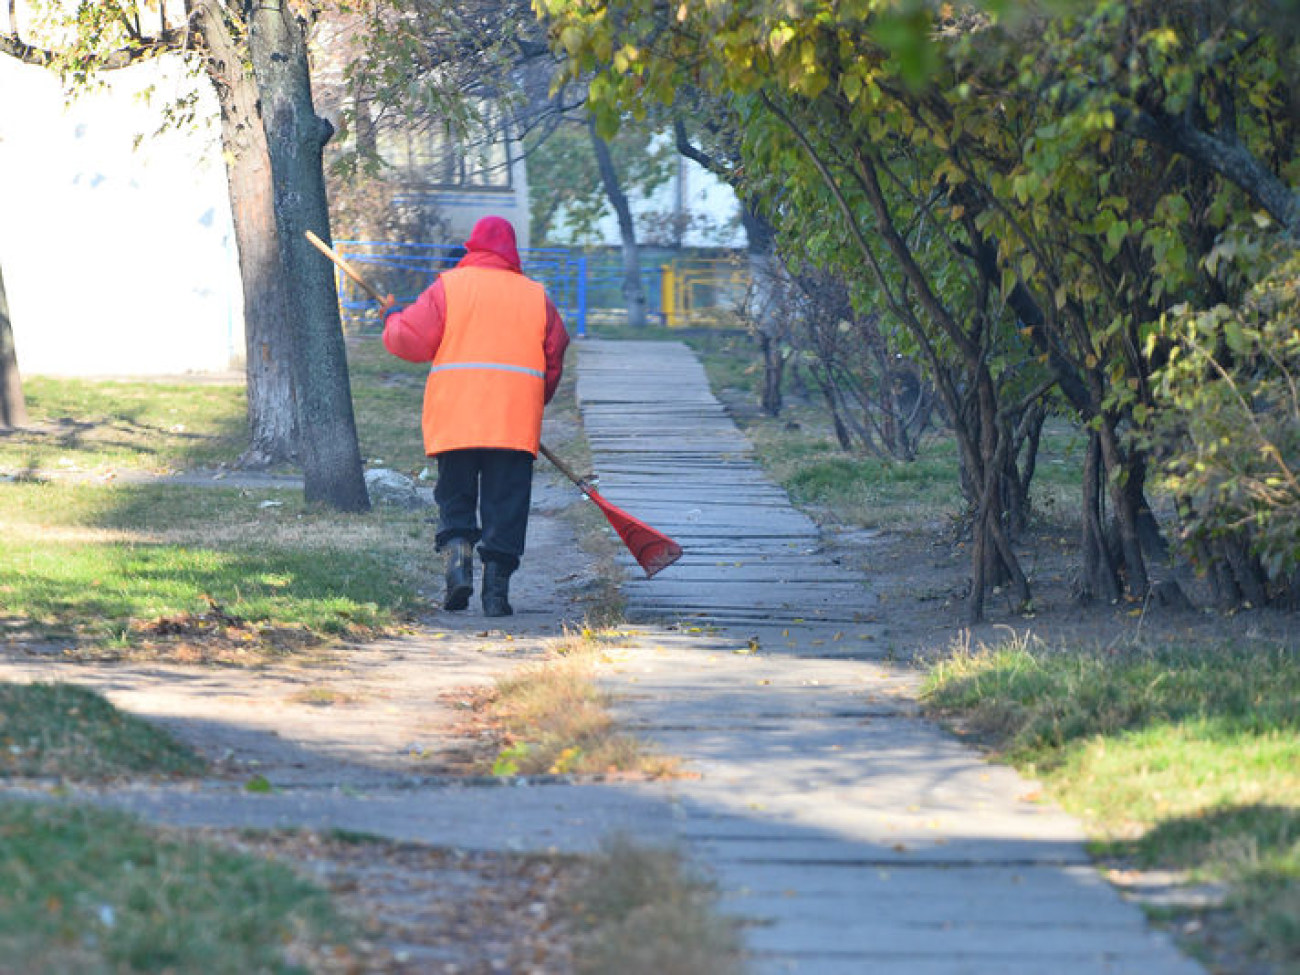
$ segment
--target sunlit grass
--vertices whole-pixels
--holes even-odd
[[[988,737],[1002,756],[1030,775],[1041,777],[1052,795],[1089,825],[1100,853],[1131,858],[1141,865],[1187,870],[1196,878],[1230,884],[1228,905],[1257,958],[1287,967],[1300,963],[1300,690],[1300,661],[1293,649],[1186,648],[1170,646],[1112,654],[1055,651],[1023,645],[1006,645],[976,653],[958,652],[932,666],[925,693],[926,706]]]
[[[253,628],[235,635],[256,649],[261,629],[296,629],[309,638],[366,635],[402,624],[418,607],[415,589],[429,569],[431,543],[421,514],[379,508],[367,515],[344,517],[303,503],[298,493],[151,485],[116,486],[16,483],[0,485],[0,615],[33,639],[72,639],[82,648],[96,644],[123,651],[149,638],[148,623],[169,618],[210,616],[215,609]]]

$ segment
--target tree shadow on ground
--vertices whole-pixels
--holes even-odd
[[[32,421],[23,428],[0,430],[0,469],[20,467],[33,471],[112,467],[194,467],[234,461],[249,435],[242,387],[136,382],[91,383],[86,381],[44,379],[34,383],[28,398]]]

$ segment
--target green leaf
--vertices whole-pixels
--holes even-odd
[[[1250,343],[1239,321],[1234,317],[1226,320],[1223,325],[1224,338],[1230,350],[1239,355],[1249,354],[1250,348]]]
[[[519,763],[530,753],[531,747],[527,742],[518,742],[503,749],[493,763],[492,772],[494,776],[505,777],[517,775],[519,771]]]

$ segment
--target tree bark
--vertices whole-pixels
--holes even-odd
[[[249,6],[249,49],[259,95],[270,163],[275,217],[281,260],[293,297],[287,310],[293,338],[292,362],[306,500],[324,502],[343,511],[365,511],[369,508],[353,413],[346,357],[332,266],[304,237],[308,229],[326,240],[330,239],[322,153],[333,129],[316,115],[312,103],[304,28],[286,2],[264,2]]]
[[[287,275],[282,264],[274,210],[270,162],[254,78],[245,66],[246,50],[233,36],[220,4],[207,0],[195,6],[196,24],[207,45],[206,70],[216,92],[221,111],[221,134],[243,289],[249,443],[239,465],[253,468],[297,460],[298,431],[292,374],[292,337],[289,315],[292,299]]]
[[[2,269],[0,269],[0,428],[12,428],[26,425],[28,417],[18,366]]]
[[[1115,526],[1118,533],[1127,591],[1133,598],[1144,599],[1149,594],[1150,579],[1140,537],[1137,512],[1133,506],[1133,500],[1122,485],[1125,463],[1114,418],[1103,413],[1098,431],[1099,443],[1106,481],[1110,488]]]
[[[594,118],[588,124],[591,141],[604,188],[608,199],[616,214],[620,234],[623,269],[622,293],[626,304],[628,325],[639,329],[646,325],[646,300],[640,272],[639,247],[628,199],[621,186],[608,144],[596,131]]]
[[[1081,545],[1084,563],[1078,596],[1081,602],[1087,603],[1100,598],[1112,603],[1118,600],[1121,594],[1120,582],[1106,538],[1102,508],[1104,496],[1100,438],[1096,430],[1089,434],[1089,443],[1085,457],[1082,481],[1083,492]]]

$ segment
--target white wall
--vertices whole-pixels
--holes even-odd
[[[215,100],[205,79],[187,80],[169,57],[106,75],[110,89],[85,95],[69,105],[54,75],[0,55],[0,258],[13,322],[20,371],[25,374],[136,375],[223,371],[241,362],[244,353],[242,299],[225,172],[220,153]],[[154,136],[167,99],[196,85],[202,94],[201,131]],[[151,84],[157,88],[152,108],[136,95]],[[136,135],[145,135],[139,149],[132,148]]]

